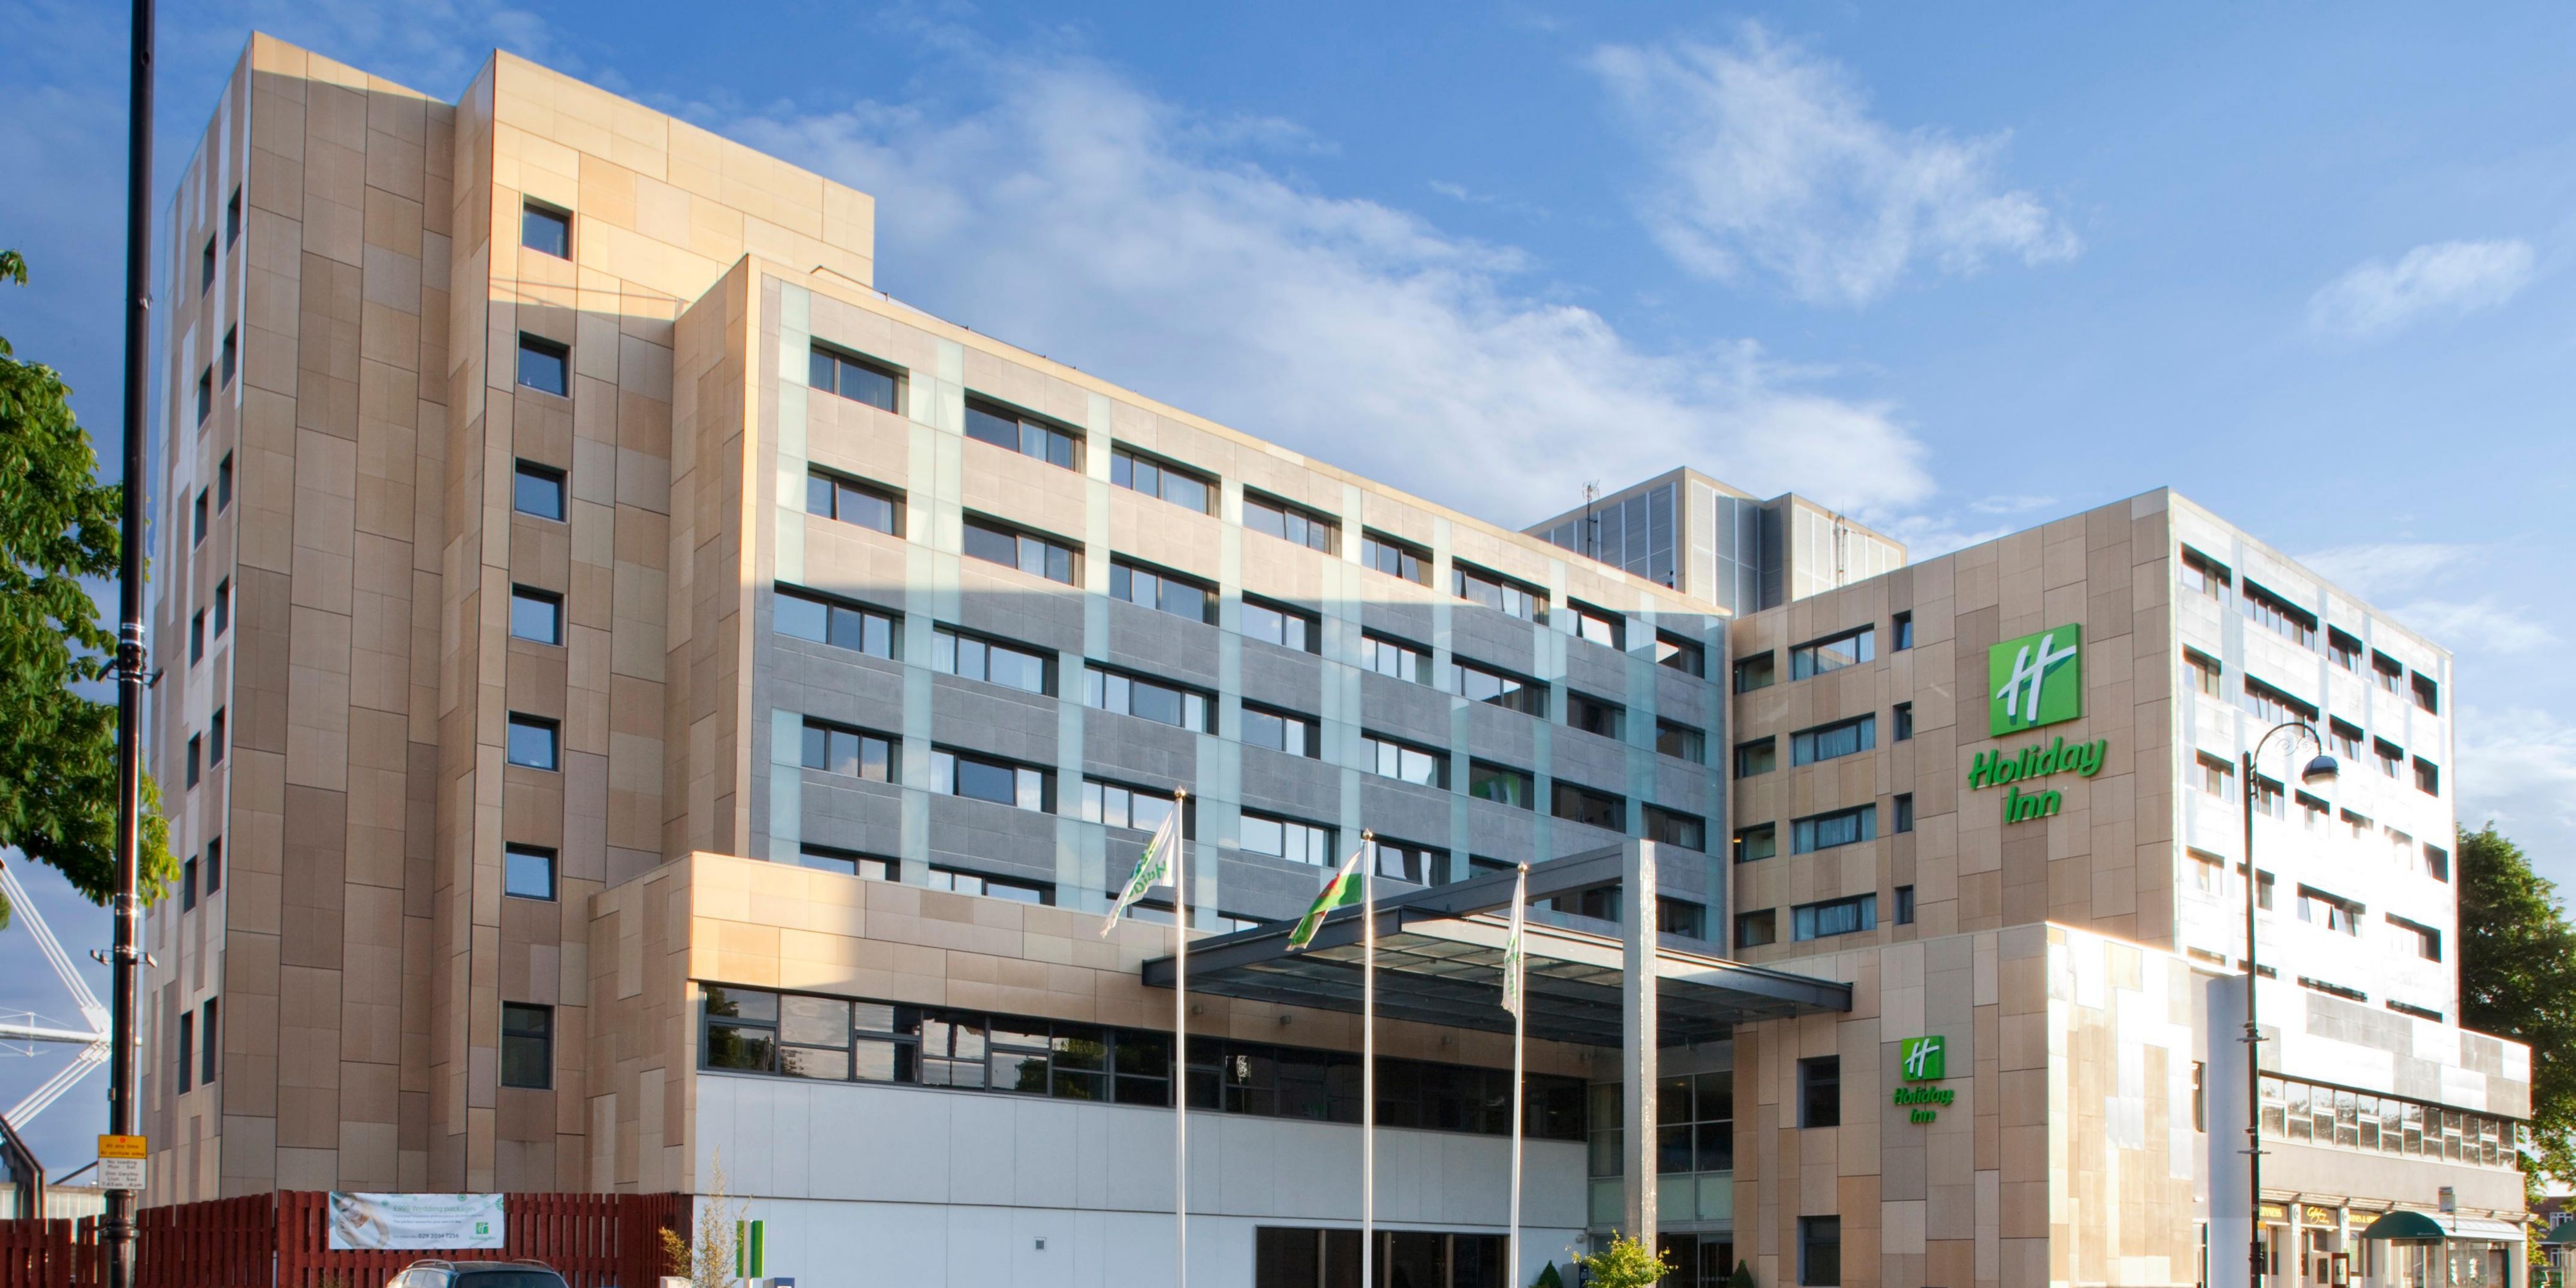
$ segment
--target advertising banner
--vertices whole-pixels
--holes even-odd
[[[503,1195],[497,1194],[370,1193],[336,1192],[329,1193],[329,1247],[334,1250],[497,1250],[504,1247]]]

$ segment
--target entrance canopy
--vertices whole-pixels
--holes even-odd
[[[1515,874],[1507,871],[1381,900],[1377,906],[1377,1010],[1387,1018],[1509,1033],[1512,1017],[1501,1008],[1504,953]],[[1330,912],[1308,949],[1292,953],[1286,947],[1293,922],[1279,922],[1191,943],[1186,984],[1191,992],[1356,1013],[1362,1009],[1362,909],[1351,907]],[[1662,935],[1656,958],[1659,1047],[1723,1037],[1735,1023],[1851,1009],[1850,985],[1736,962],[1675,945],[1695,942]],[[1532,921],[1526,924],[1528,1032],[1534,1038],[1607,1047],[1622,1047],[1623,944],[1620,938]],[[1533,905],[1556,896],[1620,884],[1623,853],[1616,847],[1530,866],[1528,896]],[[1148,961],[1142,977],[1150,987],[1173,987],[1173,958]]]

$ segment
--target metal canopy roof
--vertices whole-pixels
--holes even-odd
[[[1512,1019],[1500,1006],[1507,913],[1515,874],[1503,872],[1382,901],[1377,908],[1377,1013],[1388,1018],[1509,1033]],[[1279,922],[1191,944],[1187,986],[1193,992],[1356,1013],[1362,1009],[1362,911],[1354,906],[1330,913],[1308,949],[1290,954],[1285,946],[1293,923]],[[1849,985],[1744,964],[1674,947],[1668,936],[1658,955],[1658,1045],[1670,1046],[1721,1037],[1736,1023],[1851,1008]],[[1527,926],[1528,1032],[1535,1038],[1610,1047],[1623,1044],[1621,1000],[1625,946],[1615,937],[1531,922]],[[1532,901],[1619,882],[1622,855],[1614,848],[1531,866],[1529,895]],[[1171,988],[1173,959],[1148,961],[1142,976],[1149,986]]]

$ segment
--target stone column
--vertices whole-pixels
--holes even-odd
[[[1621,912],[1624,946],[1622,1016],[1624,1218],[1621,1232],[1642,1242],[1651,1253],[1656,1247],[1657,1178],[1655,1149],[1657,1069],[1657,899],[1654,843],[1631,839],[1623,843]]]

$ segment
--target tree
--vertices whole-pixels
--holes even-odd
[[[1661,1253],[1650,1253],[1638,1239],[1615,1236],[1609,1246],[1597,1254],[1575,1256],[1575,1262],[1585,1274],[1588,1288],[1653,1288],[1675,1268]]]
[[[2460,1025],[2530,1045],[2532,1086],[2530,1121],[2534,1155],[2524,1159],[2527,1189],[2536,1202],[2542,1177],[2576,1181],[2576,929],[2569,926],[2553,883],[2535,874],[2522,850],[2488,824],[2475,833],[2462,828],[2458,834]]]
[[[690,1280],[691,1288],[728,1288],[736,1282],[736,1229],[748,1209],[731,1198],[719,1157],[710,1164],[710,1192],[703,1197],[698,1210],[694,1241],[666,1228],[660,1233],[668,1273]]]
[[[98,483],[96,452],[68,406],[69,389],[51,367],[19,360],[5,337],[0,337],[0,840],[61,871],[84,896],[104,905],[114,893],[114,837],[117,809],[116,706],[83,696],[73,687],[110,678],[116,638],[81,581],[116,577],[120,563],[122,486]],[[176,872],[155,783],[142,779],[139,880],[147,899],[156,899]],[[24,286],[27,268],[17,251],[0,251],[0,280]],[[0,897],[0,926],[6,926],[9,905]]]

